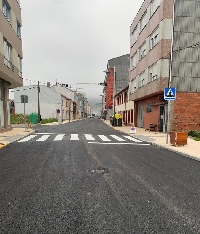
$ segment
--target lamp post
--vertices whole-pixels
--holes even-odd
[[[102,98],[102,105],[101,116],[103,119],[103,99],[104,95],[100,95]]]

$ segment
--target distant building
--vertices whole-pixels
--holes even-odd
[[[129,54],[128,54],[108,60],[106,71],[105,81],[104,82],[105,86],[104,90],[105,102],[105,112],[107,120],[112,114],[113,116],[114,108],[114,96],[126,87],[127,87],[129,79],[130,58]]]
[[[13,0],[1,0],[0,3],[0,131],[4,131],[10,129],[10,117],[9,98],[8,100],[9,92],[9,88],[15,88],[19,86],[22,86],[23,82],[22,75],[22,60],[23,56],[22,51],[21,26],[22,25],[21,16],[21,9],[19,5],[19,1]]]
[[[168,87],[168,83],[171,82],[171,87],[177,88],[177,96],[176,100],[171,102],[170,111],[170,130],[182,131],[183,130],[200,130],[200,71],[199,67],[200,57],[199,39],[200,27],[199,21],[200,13],[200,1],[194,0],[187,1],[179,0],[145,0],[132,23],[130,29],[131,40],[130,51],[130,82],[129,87],[130,91],[130,100],[135,102],[134,118],[136,126],[144,128],[148,128],[149,124],[153,123],[157,125],[157,130],[161,132],[165,132],[167,128],[167,118],[168,102],[164,100],[164,88]],[[171,47],[173,51],[172,56],[172,78],[170,82],[169,77],[170,57]],[[173,8],[175,9],[174,14],[174,28],[173,25]]]

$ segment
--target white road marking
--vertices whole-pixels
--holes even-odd
[[[71,134],[71,136],[70,140],[79,140],[78,134]]]
[[[90,134],[84,134],[85,138],[89,141],[90,139],[90,141],[94,141],[95,140],[93,136]]]
[[[142,141],[137,139],[130,136],[124,136],[126,135],[122,136],[132,141],[137,142],[142,142]]]
[[[19,142],[26,142],[32,139],[38,135],[29,135],[28,137],[24,138],[23,139],[18,141]]]
[[[112,145],[139,145],[144,146],[145,145],[146,146],[151,144],[147,144],[135,143],[126,143],[128,142],[124,143],[110,143],[102,142],[104,143],[100,142],[87,142],[90,144],[97,144]]]
[[[37,135],[45,135],[56,134],[58,133],[34,133]]]
[[[125,141],[125,140],[115,135],[109,135],[118,141]]]
[[[103,141],[112,141],[105,136],[105,135],[98,135],[101,139]]]
[[[61,141],[65,135],[66,134],[59,134],[55,137],[54,141]]]
[[[40,142],[42,142],[47,140],[50,136],[51,135],[44,135],[35,141]]]

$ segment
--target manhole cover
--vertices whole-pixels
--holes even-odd
[[[92,169],[88,170],[89,173],[94,174],[102,174],[109,173],[109,172],[108,168],[99,167],[96,169]]]

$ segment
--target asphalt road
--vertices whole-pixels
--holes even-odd
[[[200,233],[200,163],[191,159],[172,152],[149,145],[144,142],[139,142],[126,138],[125,135],[111,128],[98,119],[87,119],[58,126],[38,127],[35,134],[30,136],[20,142],[16,142],[0,150],[0,233],[7,234],[17,233],[24,234],[46,233],[79,234],[83,233],[108,234],[138,234],[143,233],[150,234],[154,233],[163,234],[181,234]]]

